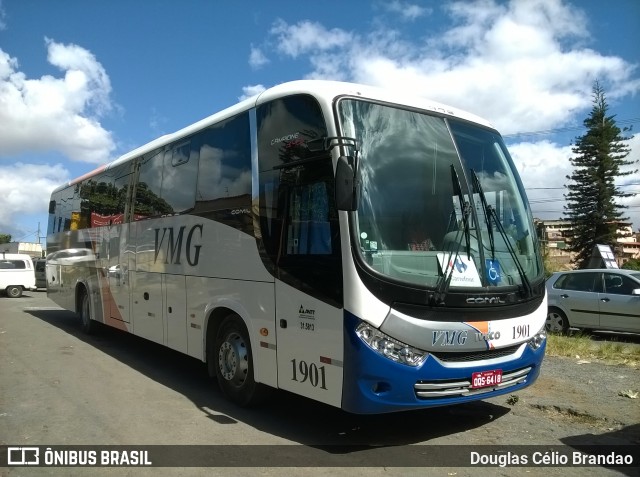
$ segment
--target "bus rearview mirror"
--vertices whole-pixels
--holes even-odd
[[[337,163],[335,179],[335,190],[336,206],[338,210],[349,211],[355,211],[357,208],[357,200],[355,174],[351,163],[353,159],[345,156],[340,156]]]

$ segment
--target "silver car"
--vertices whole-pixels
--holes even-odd
[[[548,331],[566,332],[569,327],[591,329],[640,333],[640,271],[620,269],[587,269],[562,272],[557,272],[547,279],[546,285],[548,296],[548,312],[546,327]]]

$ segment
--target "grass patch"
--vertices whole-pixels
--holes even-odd
[[[595,359],[637,366],[640,362],[640,346],[614,341],[596,341],[588,334],[579,333],[570,335],[548,334],[546,353],[550,356],[568,357],[582,359]]]

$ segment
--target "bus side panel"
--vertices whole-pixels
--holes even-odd
[[[158,273],[138,272],[129,273],[131,278],[132,308],[131,319],[134,334],[145,338],[160,344],[165,344],[164,324],[163,319],[165,298],[163,293],[162,280],[162,274]]]
[[[178,275],[168,275],[166,274],[162,276],[162,290],[164,302],[164,309],[163,314],[165,343],[168,347],[186,354],[188,353],[187,327],[186,276]]]
[[[275,312],[274,283],[245,281],[190,276],[186,278],[187,302],[187,327],[188,355],[206,361],[206,341],[207,327],[216,325],[211,321],[207,322],[207,317],[212,316],[212,320],[225,318],[227,311],[219,315],[214,312],[223,308],[229,310],[242,318],[249,332],[253,357],[255,381],[277,387],[276,339],[276,331],[274,326]]]

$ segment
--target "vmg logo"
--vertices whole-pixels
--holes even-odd
[[[183,257],[190,266],[197,266],[202,245],[203,224],[196,224],[190,228],[186,235],[186,240],[183,248],[183,239],[185,235],[186,226],[181,226],[176,232],[173,227],[158,228],[154,229],[155,235],[155,248],[154,263],[157,261],[161,251],[164,251],[164,264],[170,264],[181,265]]]

